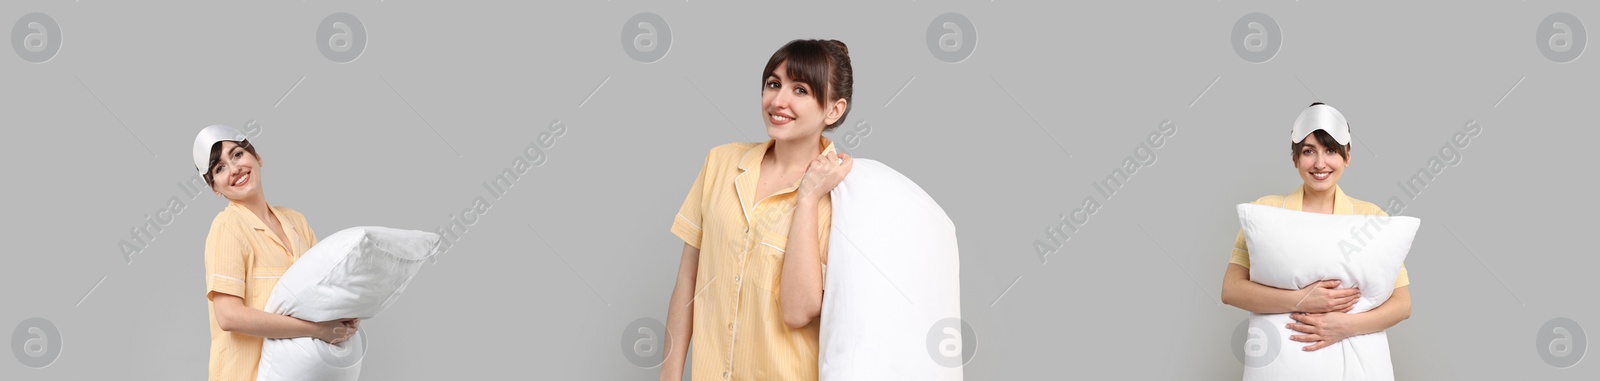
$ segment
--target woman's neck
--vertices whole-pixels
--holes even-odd
[[[1319,191],[1307,186],[1303,186],[1303,190],[1302,209],[1310,211],[1328,211],[1331,213],[1335,201],[1336,187],[1331,187],[1325,190]]]
[[[775,140],[771,148],[770,156],[774,161],[774,168],[781,172],[797,169],[804,169],[815,159],[822,149],[820,136],[789,140]]]
[[[250,199],[244,200],[233,200],[232,202],[237,203],[249,210],[255,215],[264,223],[268,223],[273,216],[270,208],[263,196]]]

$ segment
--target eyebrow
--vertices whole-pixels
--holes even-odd
[[[782,76],[776,70],[772,74],[767,77],[770,79],[776,79],[782,82],[786,81],[807,87],[813,86],[808,82],[789,79]]]
[[[223,165],[223,161],[227,158],[223,157],[219,157],[217,163],[212,166],[211,171],[214,172]],[[221,155],[224,156],[229,155],[243,147],[236,145],[231,149]]]

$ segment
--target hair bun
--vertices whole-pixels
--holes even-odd
[[[829,43],[836,47],[840,49],[842,53],[848,55],[848,48],[844,42],[835,39],[831,39],[833,40],[828,40]]]

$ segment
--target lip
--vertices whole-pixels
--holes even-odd
[[[773,112],[774,113],[768,113],[768,122],[774,125],[785,125],[793,122],[795,118],[791,115]]]
[[[1308,172],[1313,179],[1320,181],[1330,179],[1332,171],[1327,172],[1322,172],[1321,171],[1322,175],[1318,175],[1319,172]]]
[[[254,173],[250,171],[246,171],[233,181],[229,186],[238,187],[248,184],[248,180],[250,180],[250,176]]]

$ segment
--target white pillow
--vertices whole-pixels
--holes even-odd
[[[440,237],[436,233],[380,227],[354,227],[332,234],[304,253],[279,279],[267,301],[265,311],[315,322],[352,318],[366,319],[376,316],[395,301],[426,259],[434,254]],[[337,346],[310,337],[264,340],[257,380],[357,380],[360,370],[360,354],[364,353],[364,332]]]
[[[959,257],[954,225],[940,207],[915,183],[876,160],[856,159],[850,174],[830,193],[833,211],[820,328],[820,381],[905,379],[910,380],[962,380],[959,353],[953,366],[938,365],[929,351],[930,331],[941,320],[960,317]],[[952,343],[943,331],[935,331],[933,344],[959,343],[959,333]],[[942,349],[959,352],[959,345]]]
[[[1237,208],[1250,256],[1250,280],[1274,288],[1297,290],[1322,280],[1335,279],[1341,282],[1339,288],[1359,288],[1362,294],[1350,313],[1366,312],[1385,302],[1392,294],[1400,271],[1421,221],[1413,216],[1337,215],[1304,212],[1263,205],[1240,204]],[[1252,315],[1245,351],[1246,357],[1245,380],[1393,380],[1393,374],[1386,334],[1382,332],[1352,337],[1313,352],[1306,352],[1300,348],[1311,344],[1290,340],[1289,336],[1301,334],[1286,327],[1292,320],[1288,314]]]

